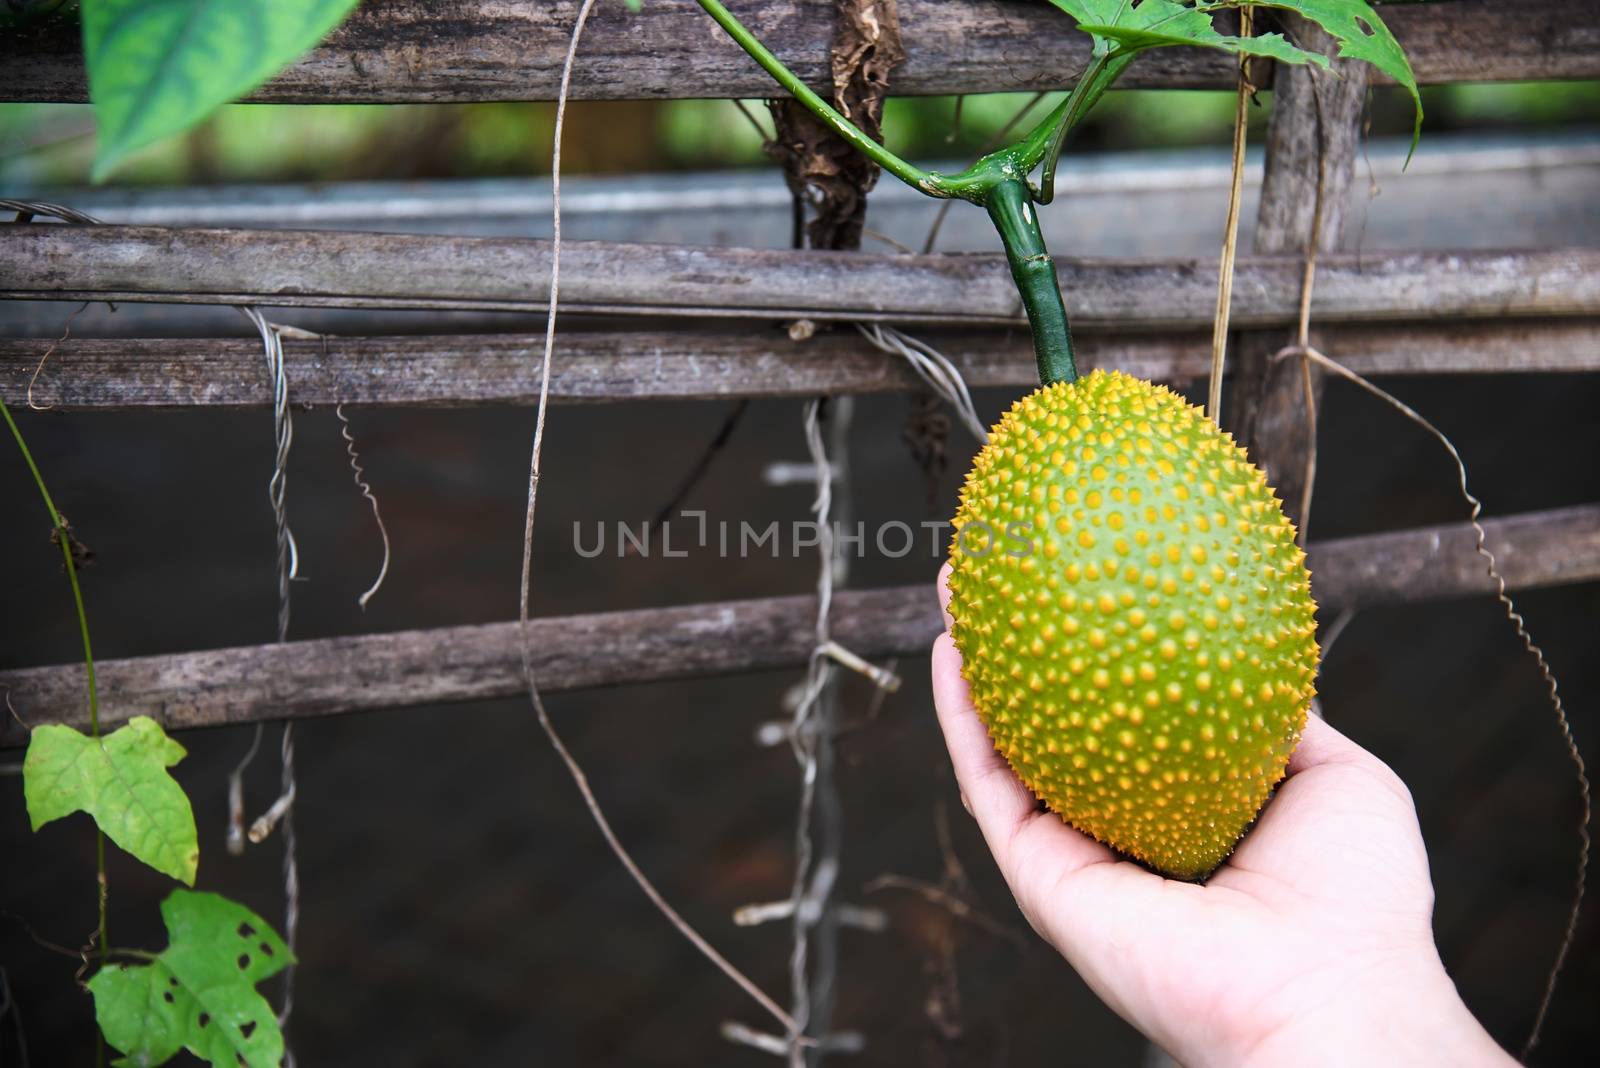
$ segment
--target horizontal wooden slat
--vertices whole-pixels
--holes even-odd
[[[1427,149],[1401,175],[1407,141],[1376,141],[1370,147],[1373,179],[1382,184],[1382,196],[1357,198],[1352,226],[1365,253],[1472,246],[1478,249],[1600,247],[1600,214],[1589,210],[1600,175],[1600,138],[1574,134],[1506,136],[1430,136]],[[34,190],[30,196],[81,210],[116,225],[359,230],[523,238],[548,237],[550,185],[547,179],[454,179],[437,181]],[[1219,244],[1230,170],[1226,150],[1203,149],[1081,155],[1061,177],[1062,195],[1040,218],[1049,248],[1082,256],[1212,258]],[[578,177],[563,183],[563,228],[568,238],[788,249],[792,198],[774,171]],[[538,312],[419,311],[383,308],[301,308],[279,316],[300,327],[345,335],[543,331]],[[73,338],[221,337],[238,334],[241,321],[234,309],[216,305],[124,303],[115,308],[95,303],[72,318]],[[891,181],[873,190],[868,225],[910,247],[920,247],[941,204]],[[72,310],[52,301],[0,301],[0,336],[55,338]],[[964,205],[946,218],[939,237],[940,251],[999,251],[988,215]],[[1260,161],[1246,168],[1242,243],[1247,246]],[[1485,203],[1513,204],[1513,210],[1484,214]]]
[[[913,388],[918,381],[902,359],[879,352],[850,329],[824,332],[798,343],[777,329],[718,331],[689,329],[615,332],[571,331],[561,334],[551,380],[551,400],[566,403],[887,392]],[[0,398],[13,405],[32,403],[59,410],[262,406],[271,400],[260,344],[252,339],[68,340],[52,347],[47,340],[0,340]],[[296,403],[447,407],[532,403],[537,397],[542,335],[479,335],[357,338],[285,342],[290,394]],[[1332,326],[1320,333],[1327,352],[1363,374],[1555,372],[1600,371],[1600,320]],[[1187,381],[1207,373],[1209,338],[1201,333],[1127,334],[1078,332],[1075,340],[1081,368],[1108,367],[1160,381]],[[971,387],[1028,387],[1037,381],[1031,344],[1022,330],[926,332],[919,336],[951,358]]]
[[[522,692],[517,625],[501,623],[106,661],[97,665],[104,726],[144,713],[175,729],[513,696]],[[807,596],[542,619],[531,623],[533,660],[543,688],[554,691],[797,666],[810,655],[815,601]],[[1488,593],[1492,589],[1466,523],[1317,543],[1310,553],[1314,589],[1324,609]],[[1489,545],[1512,589],[1600,579],[1600,504],[1486,520]],[[832,631],[836,640],[867,658],[921,653],[941,627],[930,585],[835,594]],[[23,723],[85,723],[84,672],[79,665],[0,671],[0,684]],[[27,735],[12,719],[0,726],[0,747],[22,745]]]
[[[1600,213],[1592,212],[1593,192],[1600,184],[1600,132],[1529,127],[1519,132],[1428,133],[1421,151],[1406,164],[1410,138],[1376,138],[1364,145],[1363,171],[1382,192],[1366,187],[1351,206],[1363,251],[1439,248],[1523,248],[1600,245]],[[165,186],[44,187],[28,190],[27,197],[77,208],[104,223],[117,225],[360,230],[502,237],[549,237],[551,221],[550,178],[530,177]],[[1231,174],[1230,152],[1219,146],[1072,154],[1057,175],[1057,200],[1038,214],[1047,245],[1058,252],[1099,256],[1213,256],[1220,247]],[[714,171],[566,176],[562,182],[563,231],[569,240],[619,240],[787,249],[791,246],[792,197],[777,168]],[[901,182],[879,181],[869,197],[868,226],[908,247],[920,248],[943,205]],[[988,214],[965,206],[945,217],[938,234],[938,251],[1000,251]],[[1247,149],[1241,241],[1248,249],[1255,196],[1264,175],[1264,150]],[[1484,212],[1483,204],[1504,203],[1505,211]],[[890,250],[869,234],[869,250]]]
[[[367,0],[326,42],[248,98],[257,101],[319,103],[553,99],[578,0]],[[1064,14],[1037,0],[899,0],[907,61],[893,73],[893,92],[913,95],[1065,88],[1088,60],[1088,40]],[[1600,77],[1600,44],[1588,0],[1456,0],[1422,6],[1386,6],[1383,11],[1423,83]],[[773,84],[691,0],[649,0],[638,14],[611,0],[595,5],[571,85],[574,98],[761,97],[774,93]],[[64,19],[43,30],[0,37],[0,100],[79,101],[87,98],[76,25]],[[732,0],[730,7],[797,73],[819,87],[825,80],[833,14],[832,0]],[[1142,57],[1122,81],[1127,86],[1213,88],[1233,85],[1236,67],[1222,52],[1173,48]]]
[[[674,330],[560,334],[552,368],[551,401],[558,403],[880,392],[908,388],[916,380],[903,361],[872,348],[852,330],[824,331],[805,342],[793,342],[778,328],[737,331]],[[543,335],[476,335],[331,339],[325,352],[320,342],[290,341],[284,344],[290,394],[296,404],[390,404],[437,407],[536,402]],[[70,340],[58,346],[34,385],[33,403],[65,410],[76,408],[256,406],[271,403],[260,341],[232,339]],[[939,337],[972,386],[1025,383],[1035,373],[1031,345],[1018,329]],[[1135,363],[1151,377],[1168,377],[1176,365],[1201,374],[1200,350],[1195,337],[1111,345],[1117,364]],[[0,395],[9,403],[26,403],[29,382],[48,341],[0,341]]]
[[[1337,324],[1318,329],[1322,351],[1359,373],[1373,375],[1540,372],[1545,373],[1578,373],[1600,371],[1600,318],[1566,320],[1531,320],[1499,319],[1418,324]]]
[[[98,662],[102,725],[116,724],[138,713],[153,716],[170,729],[512,696],[523,692],[517,624],[499,623]],[[786,597],[542,619],[530,622],[532,661],[542,689],[548,692],[785,667],[805,662],[814,644],[815,598]],[[925,649],[941,626],[932,587],[836,593],[832,632],[837,641],[865,656],[874,657]],[[23,723],[84,722],[82,667],[73,666],[0,672],[0,684]],[[26,736],[10,718],[0,729],[0,747],[22,743]]]
[[[355,232],[198,229],[0,224],[0,298],[251,303],[279,306],[399,307],[523,311],[542,308],[548,287],[550,242],[540,240],[427,236]],[[568,241],[562,256],[562,309],[571,312],[689,316],[843,319],[964,324],[1022,322],[1019,297],[1003,258],[995,255],[891,255]],[[1312,311],[1317,323],[1357,320],[1600,314],[1600,248],[1515,252],[1480,251],[1321,256]],[[1215,261],[1083,260],[1057,259],[1069,311],[1079,326],[1197,327],[1212,321],[1215,301]],[[1233,320],[1240,326],[1284,326],[1296,320],[1302,269],[1297,256],[1241,258],[1234,285]]]
[[[1359,608],[1387,603],[1424,601],[1495,592],[1483,558],[1475,552],[1476,537],[1469,523],[1457,523],[1313,543],[1308,553],[1314,593],[1322,607]],[[1600,580],[1600,503],[1521,514],[1484,520],[1487,547],[1511,590]]]

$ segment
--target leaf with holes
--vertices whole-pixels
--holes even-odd
[[[78,811],[87,812],[118,847],[161,872],[192,886],[199,856],[196,829],[189,798],[167,771],[187,754],[182,746],[167,736],[155,720],[141,716],[98,740],[63,725],[44,725],[33,730],[23,766],[25,800],[33,830]]]
[[[1203,5],[1198,8],[1173,0],[1049,0],[1053,4],[1078,20],[1079,28],[1097,39],[1097,45],[1128,55],[1157,47],[1180,45],[1195,46],[1266,57],[1293,63],[1316,63],[1324,67],[1329,66],[1326,57],[1296,47],[1276,33],[1242,37],[1220,34],[1213,25],[1211,10]]]
[[[96,1018],[107,1041],[125,1055],[115,1064],[147,1068],[165,1063],[182,1048],[212,1064],[266,1068],[280,1064],[285,1046],[273,1009],[254,987],[294,961],[285,943],[253,912],[216,894],[175,889],[160,906],[169,937],[169,946],[148,964],[117,964],[104,967],[86,983],[95,1000]]]
[[[1269,7],[1294,12],[1316,23],[1339,42],[1339,57],[1365,61],[1407,90],[1414,102],[1414,127],[1411,148],[1413,153],[1420,137],[1423,109],[1415,76],[1403,49],[1392,33],[1366,0],[1239,0],[1252,6]]]
[[[1296,13],[1319,25],[1339,43],[1338,57],[1366,61],[1410,92],[1415,110],[1412,151],[1419,140],[1423,113],[1415,76],[1400,44],[1366,0],[1169,0],[1048,0],[1079,21],[1079,28],[1095,37],[1097,48],[1128,56],[1150,48],[1174,45],[1197,46],[1261,56],[1295,64],[1314,63],[1327,69],[1328,58],[1298,47],[1276,32],[1245,38],[1218,33],[1211,16],[1219,10],[1246,6],[1273,8]]]
[[[229,4],[203,0],[81,0],[81,18],[88,79],[98,127],[98,150],[93,170],[95,180],[101,180],[132,152],[161,138],[188,129],[218,107],[258,87],[314,45],[345,17],[358,0],[230,0]]]

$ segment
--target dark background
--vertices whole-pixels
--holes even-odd
[[[721,1020],[767,1021],[653,912],[609,854],[522,700],[304,721],[298,729],[303,917],[293,1042],[301,1064],[769,1063],[718,1038]],[[1531,1022],[1569,903],[1576,858],[1576,789],[1538,675],[1494,601],[1477,598],[1362,612],[1329,652],[1321,685],[1328,719],[1392,764],[1414,790],[1434,867],[1440,948],[1468,1003],[1501,1042],[1517,1047]],[[1148,1051],[1024,925],[956,798],[919,658],[901,661],[906,687],[840,743],[847,830],[842,895],[889,909],[890,931],[844,933],[837,1024],[866,1033],[864,1064],[1139,1064]],[[105,659],[269,641],[274,627],[269,414],[261,411],[18,415],[59,504],[97,558],[84,583],[97,654]],[[389,580],[364,614],[354,604],[379,561],[368,505],[355,492],[332,411],[297,412],[288,502],[307,580],[294,586],[296,639],[514,618],[531,410],[353,411],[349,414],[395,545]],[[556,695],[548,704],[623,838],[669,899],[762,987],[786,999],[786,927],[734,928],[733,908],[788,895],[797,776],[790,752],[754,744],[797,671]],[[657,403],[551,411],[540,509],[535,612],[542,615],[809,592],[813,559],[581,559],[570,547],[574,521],[640,522],[664,503],[724,417],[724,403]],[[82,816],[30,833],[17,777],[0,777],[0,951],[13,1002],[0,1024],[0,1064],[12,1064],[19,1022],[35,1065],[92,1063],[91,1002],[71,982],[78,962],[42,949],[27,933],[75,947],[95,924],[93,834]],[[1385,380],[1457,442],[1489,516],[1600,500],[1600,377],[1544,375]],[[1430,438],[1369,397],[1334,381],[1323,413],[1314,539],[1463,519],[1452,467]],[[0,667],[69,662],[77,655],[75,624],[45,516],[19,462],[0,461]],[[810,490],[762,483],[765,463],[804,458],[800,401],[756,401],[687,505],[729,522],[807,519]],[[862,398],[856,408],[850,488],[864,522],[948,517],[971,445],[958,435],[933,497],[901,439],[907,398]],[[227,771],[249,745],[249,728],[185,732],[189,756],[174,772],[194,801],[203,846],[198,886],[231,895],[276,921],[281,913],[277,840],[235,860],[222,849]],[[937,881],[943,867],[934,827],[941,806],[983,909],[1024,936],[1023,948],[971,926],[958,926],[961,1039],[936,1042],[927,1013],[936,948],[952,923],[944,913],[893,890],[863,898],[863,885],[885,872]],[[1518,601],[1557,673],[1579,740],[1592,758],[1600,731],[1596,584],[1525,593]],[[1600,923],[1586,913],[1534,1063],[1587,1064],[1600,1046]],[[117,944],[161,946],[157,904],[172,884],[111,849],[111,927]],[[932,582],[938,561],[922,554],[856,561],[852,585]],[[252,814],[276,795],[275,727],[248,783]],[[846,687],[846,718],[864,716],[870,694],[856,681]],[[978,406],[988,420],[1013,397],[985,391]]]

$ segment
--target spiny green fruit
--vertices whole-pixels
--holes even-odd
[[[1073,826],[1175,878],[1201,879],[1225,859],[1278,782],[1305,723],[1318,659],[1308,570],[1276,497],[1241,448],[1176,393],[1121,373],[1095,372],[1073,383],[1045,387],[1017,402],[999,423],[967,476],[954,526],[950,577],[952,629],[975,704],[999,750],[1030,789]]]

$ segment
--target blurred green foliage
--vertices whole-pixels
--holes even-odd
[[[117,176],[118,184],[209,183],[537,175],[547,171],[554,109],[547,103],[488,103],[465,105],[239,105],[227,107],[187,135],[151,147],[130,160]],[[732,101],[575,102],[571,107],[563,161],[570,173],[607,173],[718,168],[762,163],[763,136]],[[1231,92],[1125,90],[1109,93],[1070,144],[1068,152],[1226,144],[1231,133]],[[1496,130],[1600,125],[1600,82],[1441,85],[1423,89],[1428,135],[1461,130]],[[93,154],[93,118],[87,105],[0,104],[0,180],[9,186],[74,184],[86,181]],[[1026,93],[965,97],[958,116],[954,97],[892,98],[886,108],[885,137],[895,152],[922,161],[968,159],[1031,99]],[[1372,94],[1372,136],[1404,136],[1409,132],[1410,102],[1396,89],[1379,89]],[[1264,130],[1270,94],[1252,111],[1253,137]],[[771,127],[762,101],[746,104],[764,131]]]

